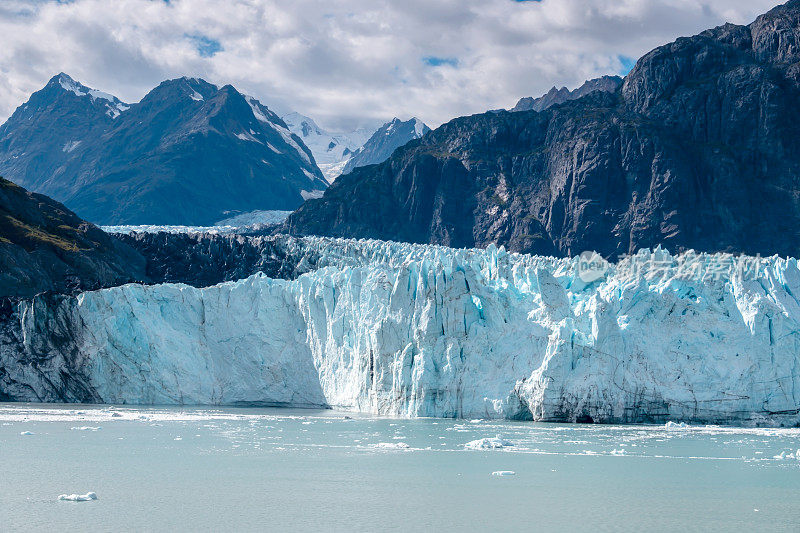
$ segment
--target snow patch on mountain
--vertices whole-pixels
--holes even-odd
[[[411,120],[413,120],[414,124],[415,138],[420,138],[430,129],[424,123],[415,117]]]
[[[264,123],[272,125],[272,121],[268,119],[265,113],[263,112],[259,103],[256,99],[248,95],[243,95],[245,99],[249,105],[256,119]]]
[[[60,85],[64,90],[72,92],[77,96],[84,96],[88,93],[82,91],[81,88],[84,87],[73,80],[73,79],[63,74],[59,76],[58,81]]]
[[[244,133],[239,133],[235,135],[235,136],[241,140],[263,144],[260,140],[256,139],[251,133],[246,133],[242,132]],[[308,174],[309,173],[304,170],[306,169],[303,169],[306,174]],[[313,175],[311,175],[312,177],[313,179]]]
[[[313,190],[309,191],[303,190],[302,189],[301,194],[304,200],[321,198],[324,194],[324,190]]]
[[[108,101],[106,105],[107,109],[106,113],[113,119],[117,118],[121,113],[127,110],[130,106],[124,103],[114,96],[106,92],[84,86],[66,74],[62,73],[58,76],[58,83],[63,89],[72,93],[80,97],[88,95],[93,102],[99,99]]]
[[[62,149],[63,152],[67,153],[71,152],[79,146],[82,142],[81,140],[76,140],[78,141],[70,141],[66,143],[65,144]]]
[[[94,99],[102,99],[107,100],[112,103],[116,104],[118,101],[116,97],[108,93],[94,89],[89,89],[88,94]]]

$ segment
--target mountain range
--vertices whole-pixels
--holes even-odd
[[[103,225],[136,224],[208,225],[252,212],[293,210],[308,198],[316,198],[344,170],[384,161],[393,150],[429,129],[415,119],[405,122],[395,119],[379,128],[379,137],[368,127],[345,133],[331,133],[319,127],[312,119],[293,111],[280,118],[262,103],[228,85],[221,88],[198,78],[182,78],[164,81],[136,104],[129,104],[106,92],[90,89],[63,73],[53,77],[42,90],[36,92],[0,128],[0,174],[23,186],[59,200],[88,219]]]
[[[401,148],[382,164],[360,168],[338,179],[320,199],[305,203],[287,219],[280,231],[296,234],[385,239],[461,247],[503,245],[514,251],[565,256],[593,249],[609,258],[660,245],[675,251],[686,249],[797,256],[800,252],[800,48],[800,1],[793,0],[766,13],[747,26],[728,24],[658,47],[641,58],[615,91],[597,90],[538,111],[493,112],[457,118]]]
[[[127,104],[110,95],[88,88],[61,72],[20,106],[0,129],[0,173],[20,185],[59,200],[88,220],[104,224],[208,224],[241,213],[259,209],[292,210],[307,198],[321,195],[327,184],[309,149],[290,131],[285,123],[258,100],[243,94],[230,85],[219,87],[193,77],[164,81],[136,104]]]
[[[195,199],[216,192],[218,206],[244,190],[284,179],[265,170],[254,185],[239,171],[267,150],[284,158],[265,159],[265,165],[285,164],[292,186],[309,199],[280,226],[236,233],[106,233],[53,199],[0,178],[0,400],[132,404],[328,406],[396,416],[478,417],[561,422],[656,423],[684,431],[686,424],[800,425],[798,395],[800,256],[800,0],[792,0],[745,26],[727,24],[663,46],[643,56],[621,84],[530,99],[531,109],[463,116],[419,137],[396,149],[385,162],[353,168],[315,198],[325,185],[312,153],[279,117],[250,97],[191,78],[165,82],[137,104],[128,104],[59,75],[16,112],[0,137],[7,167],[29,181],[79,200],[95,194],[84,208],[108,207],[158,213],[165,199],[186,210],[164,183],[206,180]],[[631,258],[586,273],[584,261],[571,256],[592,248],[607,257],[637,251]],[[401,121],[373,135],[376,159]],[[673,253],[660,247],[744,254]],[[494,244],[537,255],[510,254]],[[447,248],[390,241],[442,244]],[[316,236],[269,235],[273,231]],[[220,215],[206,206],[208,219]]]

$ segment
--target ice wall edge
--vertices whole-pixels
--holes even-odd
[[[761,425],[796,425],[800,417],[797,364],[800,357],[800,274],[795,258],[762,258],[688,252],[674,256],[663,250],[645,250],[586,276],[582,258],[564,259],[508,253],[501,248],[463,250],[379,241],[285,237],[299,263],[313,255],[315,268],[293,279],[273,279],[261,274],[203,289],[180,284],[128,285],[69,296],[45,295],[19,302],[0,321],[0,400],[92,403],[326,406],[388,415],[411,416],[503,418],[561,422],[662,423],[669,420],[702,423]]]

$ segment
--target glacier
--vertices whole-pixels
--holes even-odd
[[[765,258],[686,252],[675,256],[663,249],[645,250],[612,264],[589,283],[580,274],[580,258],[557,258],[508,253],[503,248],[465,249],[364,240],[280,236],[299,259],[314,256],[314,268],[292,279],[274,279],[262,274],[203,288],[181,284],[127,285],[69,296],[42,295],[15,303],[0,322],[0,400],[151,404],[320,406],[394,416],[493,418],[567,422],[652,423],[674,422],[758,425],[797,425],[800,420],[800,337],[800,272],[795,258]]]

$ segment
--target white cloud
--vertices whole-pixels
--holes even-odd
[[[169,0],[76,0],[68,3],[7,0],[0,7],[0,121],[61,70],[87,85],[110,92],[127,101],[136,101],[163,79],[185,75],[203,77],[217,84],[229,83],[274,107],[297,110],[330,127],[347,127],[389,118],[417,116],[433,126],[454,117],[512,105],[522,96],[538,96],[554,85],[576,86],[585,79],[622,70],[623,57],[636,58],[657,45],[727,22],[746,23],[774,5],[775,0],[555,0],[516,2],[512,0],[284,0]]]

